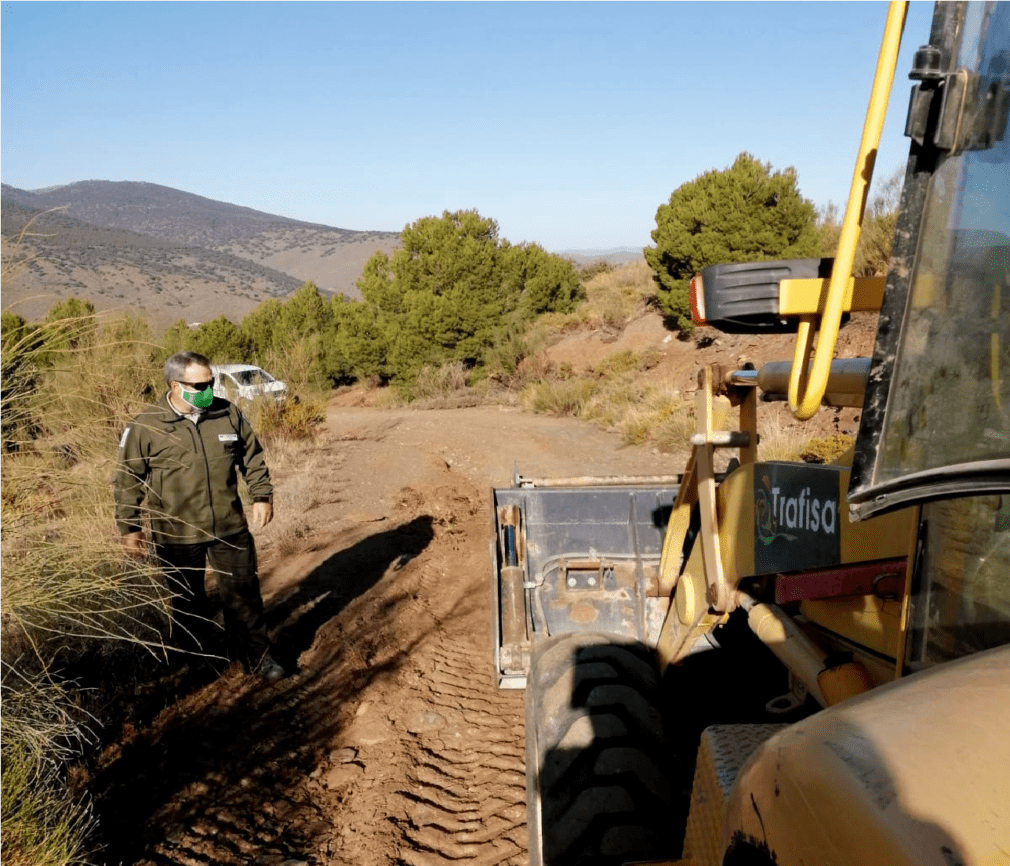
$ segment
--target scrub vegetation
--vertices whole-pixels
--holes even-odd
[[[108,478],[125,414],[144,403],[152,386],[158,351],[143,321],[123,318],[101,326],[84,305],[63,303],[43,323],[31,324],[4,313],[2,355],[3,380],[2,561],[3,587],[0,606],[3,717],[0,738],[2,758],[3,846],[5,862],[45,866],[83,862],[92,818],[85,794],[68,783],[67,763],[94,742],[98,692],[82,690],[84,675],[93,689],[98,675],[126,669],[162,656],[170,591],[158,578],[152,563],[123,559],[115,535]]]

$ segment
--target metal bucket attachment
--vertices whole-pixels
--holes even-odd
[[[592,479],[580,479],[580,486],[535,487],[525,479],[522,487],[492,489],[492,629],[497,682],[500,688],[524,688],[532,643],[547,636],[577,632],[604,633],[654,644],[669,602],[659,594],[659,564],[666,527],[678,487],[676,478],[663,479],[669,483],[657,486],[652,476],[646,484],[635,484],[633,478],[595,486]]]

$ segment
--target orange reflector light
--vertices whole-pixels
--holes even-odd
[[[692,322],[697,325],[701,325],[706,324],[704,294],[704,285],[702,275],[698,274],[693,277],[690,282],[689,298]]]

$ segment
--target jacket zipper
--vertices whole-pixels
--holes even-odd
[[[204,462],[206,482],[207,498],[210,509],[212,528],[212,537],[217,538],[216,523],[216,513],[214,507],[211,480],[207,455],[204,441],[198,424],[191,424],[192,428],[191,433],[199,443],[201,452]]]

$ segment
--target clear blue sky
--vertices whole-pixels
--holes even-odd
[[[2,2],[1,180],[22,189],[35,189],[89,179],[148,181],[283,216],[350,229],[398,231],[420,217],[468,207],[498,221],[501,236],[513,242],[536,241],[552,251],[649,245],[657,208],[680,185],[711,169],[724,169],[744,149],[777,168],[796,167],[801,192],[816,204],[845,203],[886,13],[885,3],[396,3]],[[916,2],[910,10],[877,174],[889,174],[904,162],[908,141],[902,137],[912,51],[927,40],[933,3]]]

